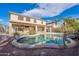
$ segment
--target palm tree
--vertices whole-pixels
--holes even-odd
[[[0,25],[0,32],[2,33],[6,32],[6,28],[5,25],[1,24]]]
[[[63,18],[64,24],[63,22],[64,27],[64,31],[66,31],[70,32],[70,28],[74,26],[76,24],[74,19],[70,18],[72,17],[66,17],[68,18]],[[73,27],[72,32],[74,29]]]
[[[57,25],[58,20],[56,19],[55,18],[52,22],[52,25],[55,25],[53,24]],[[54,26],[53,29],[54,31]]]
[[[62,18],[63,22],[64,21],[63,25],[63,29],[65,32],[67,28],[66,23],[67,25],[67,19],[66,18]]]
[[[0,31],[1,33],[3,28],[1,24],[0,23]]]
[[[66,39],[66,35],[67,35],[70,22],[71,17],[67,17],[69,18],[62,18],[63,22],[64,21],[63,25],[64,35],[64,41],[63,39],[64,45],[64,49],[66,47],[65,43]]]
[[[79,20],[79,18],[75,19],[78,20]]]
[[[56,26],[58,22],[58,21],[59,20],[55,18],[53,22],[55,23]]]

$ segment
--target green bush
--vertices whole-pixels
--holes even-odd
[[[20,34],[17,32],[14,33],[14,38],[17,39],[20,37]]]
[[[33,35],[36,34],[36,31],[34,30],[30,30],[29,33],[29,35]]]
[[[54,28],[54,32],[60,32],[62,31],[58,28]]]
[[[14,35],[19,35],[19,33],[17,32],[15,32]]]

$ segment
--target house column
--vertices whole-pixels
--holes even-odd
[[[46,33],[46,27],[45,25],[44,30]]]
[[[50,32],[52,32],[52,27],[50,27]]]
[[[9,23],[9,34],[15,33],[14,32],[14,30],[11,23]]]
[[[35,31],[37,32],[38,31],[37,24],[35,27]]]

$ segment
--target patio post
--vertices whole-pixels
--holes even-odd
[[[45,25],[44,30],[46,33],[46,27]]]
[[[52,28],[50,26],[50,32],[52,32]]]
[[[35,27],[35,31],[37,32],[38,31],[37,24]]]
[[[14,31],[11,23],[9,23],[9,34],[15,33],[14,32]]]

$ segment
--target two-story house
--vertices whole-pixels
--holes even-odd
[[[29,32],[29,30],[35,30],[37,32],[35,33],[40,32],[52,32],[52,26],[47,23],[50,23],[44,20],[37,19],[29,16],[27,16],[20,14],[12,12],[9,12],[10,20],[9,25],[9,29],[10,33],[9,31],[10,34],[17,32],[16,31],[23,34]]]

